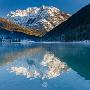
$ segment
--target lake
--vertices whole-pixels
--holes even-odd
[[[65,42],[61,43],[20,43],[1,43],[0,46],[0,90],[90,90],[90,43],[64,43]]]

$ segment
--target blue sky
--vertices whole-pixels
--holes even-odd
[[[86,5],[90,3],[90,0],[0,0],[0,17],[5,17],[6,14],[11,11],[18,9],[25,9],[32,6],[39,6],[40,8],[41,5],[54,6],[65,12],[72,14],[73,14],[81,8]]]

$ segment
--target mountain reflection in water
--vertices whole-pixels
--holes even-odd
[[[48,44],[38,43],[27,44],[23,45],[21,44],[17,44],[13,43],[15,44],[1,44],[0,47],[0,74],[2,78],[0,79],[0,83],[1,85],[0,90],[15,90],[17,89],[13,89],[15,83],[18,84],[17,90],[20,90],[22,85],[23,86],[22,90],[29,90],[27,89],[31,88],[31,90],[35,90],[38,89],[34,87],[38,87],[41,80],[42,87],[46,87],[48,86],[47,90],[89,90],[90,86],[90,48],[90,44],[88,43],[60,43],[54,44],[46,43]],[[40,85],[39,89],[41,90],[45,90],[46,89],[42,89]],[[7,82],[5,85],[1,83],[3,82]],[[10,84],[8,80],[11,80],[9,81],[14,83]],[[5,88],[6,86],[11,89],[9,89]],[[25,86],[23,82],[27,83],[27,86],[25,83]],[[8,85],[11,85],[11,87],[8,87]],[[34,84],[35,82],[35,86],[34,86],[33,86]],[[20,84],[21,86],[19,86]]]
[[[53,55],[55,54],[52,54],[46,50],[42,48],[31,48],[26,50],[25,50],[22,52],[15,53],[14,55],[8,54],[7,54],[9,58],[5,57],[5,59],[9,59],[13,61],[10,65],[10,62],[8,66],[8,71],[9,69],[11,73],[12,72],[16,73],[16,75],[23,75],[27,77],[28,78],[32,78],[30,79],[38,77],[42,79],[46,78],[48,79],[53,78],[58,76],[62,73],[68,70],[69,69],[65,62],[59,61],[61,60]],[[13,55],[13,59],[12,57]]]

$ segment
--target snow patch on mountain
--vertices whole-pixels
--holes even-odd
[[[65,21],[66,20],[70,17],[70,15],[66,13],[64,13],[58,9],[52,6],[51,7],[49,6],[44,6],[44,5],[40,7],[32,7],[28,8],[25,10],[20,10],[12,11],[8,14],[7,15],[7,19],[8,19],[16,24],[20,25],[26,28],[31,28],[37,30],[44,30],[48,32],[58,25]]]

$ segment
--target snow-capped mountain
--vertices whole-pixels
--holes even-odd
[[[26,28],[30,28],[36,30],[43,30],[48,32],[58,25],[65,21],[66,20],[70,17],[70,15],[66,13],[64,13],[58,9],[54,7],[50,6],[52,7],[46,6],[42,5],[44,6],[39,7],[41,8],[37,7],[32,7],[28,8],[25,10],[20,10],[12,11],[7,15],[7,19],[8,19],[16,24],[20,25]]]

